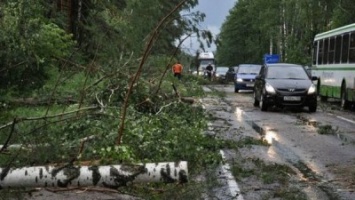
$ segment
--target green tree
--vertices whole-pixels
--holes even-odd
[[[316,34],[344,25],[354,22],[354,15],[352,11],[354,7],[350,0],[338,0],[334,1],[328,0],[272,0],[268,1],[258,0],[239,0],[231,11],[222,27],[217,48],[217,56],[218,60],[226,62],[226,64],[233,65],[248,62],[259,62],[263,54],[268,53],[275,53],[280,54],[283,62],[292,62],[304,64],[309,64],[311,60],[313,39]]]
[[[9,0],[4,3],[1,11],[2,15],[0,19],[0,35],[3,35],[0,39],[1,48],[0,51],[0,89],[6,89],[14,88],[23,91],[34,88],[40,87],[48,77],[46,71],[52,67],[59,65],[57,57],[65,57],[69,55],[74,45],[71,35],[66,33],[55,24],[50,22],[44,15],[46,9],[43,1],[39,1],[31,2],[23,0]]]

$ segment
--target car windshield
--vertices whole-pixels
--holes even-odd
[[[212,59],[203,59],[205,60],[200,60],[200,64],[203,65],[213,64],[214,62],[214,60]]]
[[[225,73],[230,69],[227,67],[217,67],[216,70],[217,73]]]
[[[302,66],[274,66],[272,67],[268,67],[266,78],[271,79],[299,79],[303,80],[305,79],[309,79],[309,78],[306,72]]]
[[[261,67],[261,65],[240,65],[238,69],[238,73],[241,74],[259,74]]]

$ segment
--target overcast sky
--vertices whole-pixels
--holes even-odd
[[[199,5],[194,8],[194,10],[197,10],[206,14],[206,17],[204,21],[201,25],[200,29],[207,29],[209,30],[215,35],[219,34],[221,26],[225,20],[225,19],[229,14],[229,10],[233,8],[237,0],[199,0]],[[192,53],[193,54],[198,50],[199,46],[196,41],[197,40],[192,37],[190,37],[190,38],[186,40],[182,47],[183,48],[188,52]],[[206,51],[215,51],[216,48],[215,45],[212,45],[210,49],[206,47]]]

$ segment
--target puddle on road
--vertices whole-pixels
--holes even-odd
[[[314,171],[304,163],[300,161],[301,160],[295,161],[289,160],[288,162],[300,172],[301,179],[305,179],[306,186],[304,189],[308,196],[319,197],[323,197],[334,200],[340,199],[335,190],[333,186],[327,181],[322,179],[322,177],[320,176]],[[258,125],[255,121],[251,120],[246,120],[247,123],[259,134],[268,141],[269,144],[272,145],[274,139],[277,139],[277,130],[275,129],[266,129]],[[309,187],[313,188],[314,189],[309,189]]]

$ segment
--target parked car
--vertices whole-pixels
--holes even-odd
[[[277,64],[267,64],[263,66],[259,74],[256,78],[254,92],[254,106],[260,106],[262,111],[267,111],[269,106],[276,106],[280,107],[289,106],[293,106],[302,107],[307,106],[310,112],[316,112],[317,106],[317,91],[316,87],[312,82],[313,80],[317,80],[317,77],[310,77],[307,72],[305,68],[301,65],[285,63],[279,63]]]
[[[261,65],[253,64],[240,64],[235,74],[234,81],[235,91],[236,93],[240,91],[238,90],[253,90],[254,88],[255,77],[259,74],[261,67]]]
[[[233,67],[229,67],[229,69],[226,74],[226,81],[229,82],[234,81],[235,74],[238,69],[238,66],[231,66]]]
[[[225,83],[226,81],[226,74],[229,69],[229,67],[223,66],[218,66],[217,65],[216,70],[214,74],[215,74],[215,80],[219,82]]]

